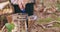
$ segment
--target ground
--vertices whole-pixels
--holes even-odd
[[[30,25],[32,26],[29,26],[29,32],[60,32],[60,16],[58,16],[59,14],[58,15],[54,14],[48,14],[50,15],[46,15],[38,19],[38,20],[34,22],[34,23],[33,25],[31,21]]]

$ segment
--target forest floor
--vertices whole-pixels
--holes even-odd
[[[59,13],[47,14],[41,14],[39,19],[33,23],[29,23],[32,25],[29,27],[29,32],[60,32],[60,11]]]

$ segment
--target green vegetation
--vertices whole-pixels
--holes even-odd
[[[60,3],[57,3],[56,5],[58,8],[59,13],[60,11]]]
[[[58,17],[54,20],[59,21],[60,21],[60,17]]]
[[[53,19],[49,17],[49,18],[40,19],[39,18],[38,23],[42,24],[43,23],[47,23],[52,21]]]
[[[55,27],[60,27],[60,24],[58,23],[56,23],[52,26]]]
[[[13,31],[11,30],[14,29],[14,24],[12,23],[6,23],[5,25],[8,30],[8,32],[9,32]]]
[[[40,24],[44,24],[45,22],[45,24],[50,22],[54,20],[57,20],[55,21],[60,22],[60,17],[53,18],[49,17],[50,18],[39,19],[38,22]],[[55,23],[54,25],[53,23],[53,27],[60,27],[60,24],[59,23]]]

